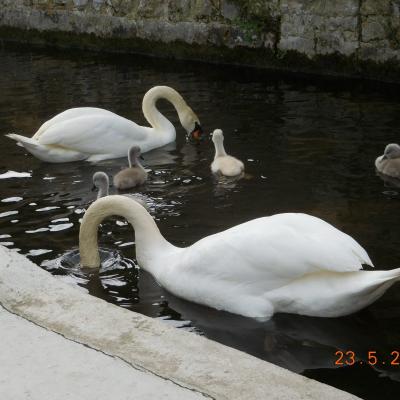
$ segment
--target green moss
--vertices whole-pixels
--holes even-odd
[[[231,0],[231,2],[237,6],[239,10],[239,15],[236,19],[232,21],[232,25],[239,29],[243,35],[243,39],[247,42],[251,42],[255,39],[260,39],[265,33],[274,33],[275,37],[279,38],[280,32],[280,17],[274,17],[271,12],[270,1],[260,1],[238,0]]]
[[[271,18],[266,19],[253,17],[252,19],[246,19],[238,18],[233,21],[233,24],[237,27],[242,31],[244,35],[244,39],[247,41],[252,41],[253,36],[260,37],[263,33],[272,32],[276,33],[278,30],[277,22]]]

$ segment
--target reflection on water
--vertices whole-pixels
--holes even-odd
[[[127,164],[125,159],[103,161],[96,165],[80,162],[69,164],[44,164],[28,155],[3,134],[14,132],[31,136],[41,123],[60,111],[75,106],[101,106],[142,124],[141,100],[147,89],[158,84],[167,84],[179,90],[198,115],[207,133],[218,127],[224,130],[226,150],[246,163],[246,175],[238,181],[217,180],[210,175],[210,166],[215,150],[210,142],[188,143],[172,107],[160,100],[160,107],[178,128],[177,142],[145,154],[144,166],[149,170],[149,179],[139,192],[163,233],[174,245],[187,246],[202,237],[256,217],[287,211],[306,212],[322,218],[355,237],[368,251],[375,265],[382,270],[397,267],[400,256],[399,186],[375,175],[374,160],[386,143],[398,141],[399,111],[399,94],[395,88],[380,87],[345,81],[315,81],[283,78],[269,73],[176,63],[169,60],[148,60],[135,57],[103,57],[78,54],[67,56],[2,50],[0,68],[0,183],[0,243],[23,253],[62,280],[115,304],[159,319],[178,328],[190,330],[305,375],[347,390],[367,399],[395,398],[400,388],[399,376],[400,366],[389,366],[388,359],[391,351],[400,349],[400,302],[399,287],[395,286],[378,302],[362,312],[341,319],[321,319],[279,314],[264,324],[182,301],[165,292],[146,272],[139,270],[135,262],[134,232],[122,218],[111,218],[101,224],[102,267],[99,272],[79,268],[77,247],[79,223],[85,210],[97,195],[91,191],[93,172],[103,170],[111,177]],[[358,363],[354,366],[337,366],[335,353],[338,349],[354,351]],[[368,365],[368,351],[376,351],[380,361],[374,366]]]

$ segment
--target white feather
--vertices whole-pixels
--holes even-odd
[[[133,199],[120,196],[108,196],[93,203],[86,212],[81,225],[80,238],[81,264],[98,268],[97,228],[101,221],[109,215],[120,215],[125,217],[135,229],[136,255],[140,266],[151,273],[160,284],[173,294],[184,299],[226,311],[250,317],[265,319],[277,312],[284,312],[327,317],[345,315],[363,308],[382,295],[387,288],[400,278],[400,269],[388,271],[361,271],[362,265],[372,263],[366,251],[352,238],[321,219],[305,214],[286,213],[256,219],[204,238],[186,248],[177,248],[164,239],[148,212]]]
[[[182,124],[189,133],[198,121],[197,117],[187,105],[183,99],[174,89],[164,86],[157,86],[148,91],[143,100],[143,112],[152,127],[144,127],[137,124],[108,110],[88,107],[69,109],[46,121],[31,138],[15,134],[6,135],[21,144],[36,157],[46,162],[64,162],[81,160],[96,161],[113,158],[125,157],[127,149],[134,145],[139,146],[143,152],[162,146],[175,140],[176,132],[174,126],[156,108],[155,104],[158,98],[165,98],[173,104],[177,111]]]

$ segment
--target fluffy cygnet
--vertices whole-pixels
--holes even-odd
[[[244,164],[238,159],[226,154],[223,143],[224,139],[223,133],[221,129],[215,129],[212,135],[212,141],[214,142],[215,150],[215,156],[213,161],[211,165],[211,169],[213,173],[222,175],[230,177],[234,177],[242,174],[244,170]]]
[[[102,198],[100,197],[108,196],[109,192],[109,179],[107,174],[103,172],[99,171],[100,172],[96,172],[93,176],[93,185],[94,185],[93,189],[97,188],[98,190],[97,199]]]
[[[375,162],[375,165],[379,173],[396,178],[400,178],[400,146],[397,144],[388,144],[386,147],[383,155],[378,157]]]
[[[147,173],[141,164],[139,159],[141,152],[140,147],[136,146],[133,146],[129,149],[128,154],[129,168],[125,168],[115,175],[113,179],[113,183],[116,188],[120,190],[124,190],[138,186],[144,183],[147,179]]]

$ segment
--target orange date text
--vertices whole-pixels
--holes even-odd
[[[335,352],[336,359],[334,365],[341,366],[351,366],[355,364],[379,365],[383,365],[400,366],[400,350],[395,350],[391,351],[390,354],[379,354],[375,351],[368,351],[365,357],[359,357],[354,351],[350,350],[339,350]]]

